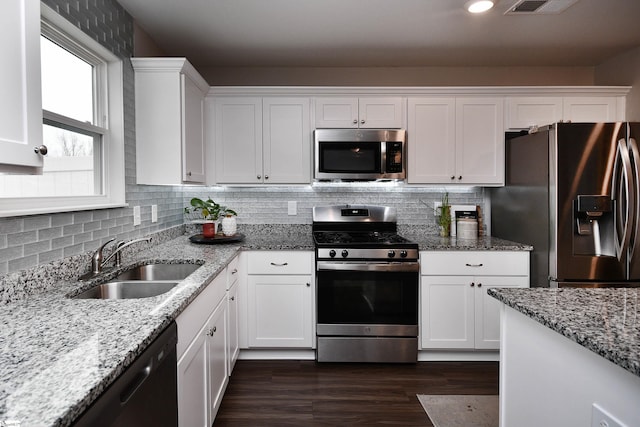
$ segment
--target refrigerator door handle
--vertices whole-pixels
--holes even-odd
[[[640,213],[640,167],[638,163],[640,160],[640,151],[637,143],[634,138],[630,138],[628,143],[632,173],[632,178],[631,183],[634,200],[635,203],[631,206],[632,209],[630,218],[632,222],[630,226],[629,255],[629,259],[633,258],[637,242],[639,222],[638,214]]]
[[[616,201],[616,213],[615,220],[616,224],[614,228],[615,234],[614,242],[618,260],[622,260],[623,255],[627,253],[629,246],[631,230],[629,222],[631,218],[632,210],[635,206],[635,197],[632,186],[631,178],[633,174],[632,171],[628,148],[625,140],[621,138],[618,142],[615,162],[614,165],[612,185],[612,196]]]

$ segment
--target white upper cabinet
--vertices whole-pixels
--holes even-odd
[[[265,98],[243,97],[225,97],[213,99],[214,118],[215,170],[215,182],[222,184],[298,184],[309,183],[311,179],[311,160],[310,99],[303,97],[271,97]]]
[[[503,98],[478,97],[476,98],[409,98],[408,103],[408,183],[446,184],[501,185],[504,181],[504,149]]]
[[[0,172],[27,173],[40,173],[43,164],[42,155],[35,150],[42,145],[42,111],[40,41],[40,0],[16,0],[4,3],[0,21],[0,53],[3,59],[3,64],[0,68],[0,141]]]
[[[625,99],[621,96],[554,96],[547,97],[542,96],[525,96],[521,97],[506,97],[506,123],[508,129],[527,129],[533,126],[542,126],[562,121],[581,122],[608,122],[625,120]]]
[[[402,97],[363,97],[359,98],[345,97],[320,97],[315,99],[316,121],[316,128],[403,128],[404,104]]]
[[[203,110],[205,95],[210,87],[185,58],[132,58],[132,63],[135,70],[136,118],[136,151],[137,183],[142,184],[162,185],[191,184],[203,184],[205,180],[205,158]]]

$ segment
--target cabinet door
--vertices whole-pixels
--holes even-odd
[[[474,293],[475,287],[471,286],[472,278],[468,276],[421,276],[421,343],[423,349],[470,349],[474,347]]]
[[[528,129],[532,126],[542,126],[551,124],[563,120],[563,101],[562,97],[512,97],[506,99],[507,129]]]
[[[228,334],[228,374],[231,375],[234,366],[239,354],[239,320],[238,316],[239,312],[238,308],[238,291],[239,287],[236,282],[228,291],[228,305],[227,312],[228,322],[227,326]]]
[[[207,359],[209,407],[209,425],[211,425],[219,408],[228,380],[227,343],[227,323],[226,302],[222,302],[216,309],[207,323],[206,329],[207,337]]]
[[[240,98],[216,98],[215,103],[215,174],[217,183],[228,183],[251,184],[262,182],[262,98]]]
[[[0,141],[0,170],[37,173],[36,168],[41,168],[43,164],[42,157],[34,152],[34,148],[42,144],[42,118],[40,39],[40,0],[17,0],[3,3],[3,10],[0,16],[0,50],[3,60],[3,65],[0,69]],[[33,169],[23,169],[28,167]]]
[[[408,183],[450,183],[455,173],[455,100],[451,98],[409,98],[408,103]]]
[[[461,98],[456,100],[456,171],[455,182],[467,184],[504,185],[504,110],[502,98]]]
[[[264,182],[277,184],[284,183],[311,183],[311,146],[310,115],[310,100],[306,98],[263,98],[263,160]]]
[[[177,365],[178,405],[178,418],[180,427],[209,427],[208,409],[207,354],[207,341],[206,329],[202,328],[188,348],[179,360]]]
[[[617,104],[617,97],[565,97],[564,102],[563,110],[564,119],[573,122],[608,122],[620,120],[625,120],[618,117]]]
[[[286,276],[268,275],[249,275],[248,280],[248,341],[249,347],[312,348],[313,342],[312,332],[313,328],[313,305],[311,281],[312,277],[308,275],[290,275]]]
[[[182,128],[182,150],[183,154],[182,159],[183,164],[182,167],[183,181],[191,183],[205,183],[205,158],[203,109],[204,105],[204,94],[198,86],[189,76],[182,74],[181,79],[183,99],[182,118],[183,127]]]
[[[358,128],[358,98],[348,98],[334,97],[324,98],[320,98],[316,98],[315,103],[316,118],[315,125],[316,128]]]
[[[359,111],[358,118],[360,128],[403,128],[403,98],[399,97],[372,97],[370,98],[360,98],[358,110]]]
[[[475,349],[500,349],[500,302],[487,294],[487,288],[528,287],[529,283],[528,276],[505,276],[499,277],[493,276],[475,277]]]

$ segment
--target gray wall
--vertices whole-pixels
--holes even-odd
[[[633,86],[626,99],[626,119],[632,121],[640,121],[640,47],[617,56],[596,67],[595,73],[596,85],[618,85]]]

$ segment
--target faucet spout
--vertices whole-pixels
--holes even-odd
[[[132,240],[127,242],[119,241],[116,245],[116,247],[112,253],[103,261],[102,266],[103,266],[114,257],[114,263],[117,268],[121,265],[121,251],[125,248],[135,243],[141,242],[145,242],[150,243],[152,239],[151,240],[151,236],[146,238],[141,238]]]

